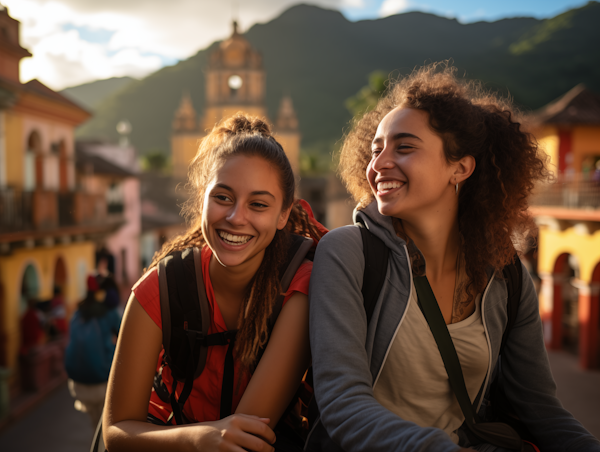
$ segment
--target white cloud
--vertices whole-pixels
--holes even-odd
[[[408,8],[412,6],[409,0],[384,0],[380,7],[379,12],[379,17],[385,17],[403,12],[407,10]]]
[[[96,0],[0,0],[9,10],[10,15],[21,22],[21,42],[34,56],[23,61],[21,67],[21,81],[37,78],[55,90],[100,78],[127,75],[141,77],[159,68],[167,60],[174,60],[187,58],[216,40],[225,38],[231,31],[232,9],[229,0],[168,0],[104,0],[100,2]],[[250,2],[239,2],[237,14],[241,30],[247,30],[253,23],[269,21],[300,0],[254,0]],[[363,8],[366,0],[313,0],[308,2],[330,8]],[[75,28],[113,32],[108,43],[88,42]]]
[[[355,8],[359,9],[367,6],[365,0],[342,0],[341,4],[339,5],[340,7]]]
[[[113,55],[109,55],[106,46],[85,41],[80,38],[77,30],[52,34],[41,40],[33,49],[35,57],[26,59],[21,64],[21,78],[25,81],[36,77],[55,90],[99,79],[129,75],[135,77],[142,77],[162,67],[162,59],[157,56],[143,56],[138,49],[127,48],[120,50]]]

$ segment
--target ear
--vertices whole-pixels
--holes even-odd
[[[454,167],[453,177],[451,181],[452,184],[460,183],[464,181],[469,178],[475,169],[476,163],[474,157],[470,155],[467,155],[455,163],[455,169]]]
[[[290,207],[281,211],[280,215],[278,220],[277,227],[278,230],[282,230],[286,225],[288,221],[293,205],[290,206]]]

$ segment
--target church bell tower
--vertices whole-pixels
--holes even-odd
[[[206,92],[204,113],[198,121],[189,93],[184,93],[179,107],[175,114],[172,126],[171,147],[174,176],[180,180],[186,177],[189,163],[195,155],[200,141],[218,122],[241,111],[247,114],[268,120],[265,106],[266,78],[261,55],[239,32],[237,22],[233,21],[233,34],[220,44],[218,48],[210,54],[206,76]],[[274,137],[280,142],[287,154],[295,174],[299,172],[299,148],[300,136],[298,132],[298,123],[290,97],[284,97],[274,127]]]
[[[218,49],[210,55],[209,65],[206,75],[206,108],[203,120],[202,129],[211,129],[215,123],[240,111],[256,116],[265,117],[266,113],[264,105],[265,97],[265,84],[266,78],[262,62],[262,57],[238,31],[237,22],[233,21],[233,33],[230,38],[221,43]]]

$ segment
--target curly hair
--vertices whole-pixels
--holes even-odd
[[[154,255],[150,268],[156,266],[160,260],[175,251],[193,247],[201,247],[206,244],[201,228],[205,194],[207,187],[220,167],[230,158],[241,155],[262,157],[278,169],[280,187],[283,194],[283,202],[282,209],[292,208],[287,224],[283,230],[277,230],[273,240],[267,247],[262,263],[246,289],[244,299],[240,311],[239,326],[234,350],[244,369],[252,371],[261,348],[265,346],[268,338],[268,321],[277,298],[281,291],[278,272],[272,270],[278,268],[286,257],[289,234],[293,233],[313,238],[317,243],[323,234],[310,222],[308,214],[299,202],[294,202],[295,184],[294,174],[288,159],[281,145],[273,138],[269,125],[261,119],[238,113],[216,126],[202,141],[195,157],[190,164],[188,175],[188,185],[190,196],[183,206],[182,211],[190,226],[186,232],[167,243]]]
[[[375,199],[365,175],[371,156],[371,143],[381,120],[394,108],[410,108],[424,111],[428,114],[430,128],[442,138],[445,157],[448,162],[455,162],[468,155],[474,157],[476,164],[473,174],[464,182],[459,195],[458,219],[469,280],[469,292],[478,293],[484,289],[487,281],[485,270],[489,265],[498,271],[513,260],[515,249],[522,251],[522,245],[528,236],[535,234],[536,229],[528,210],[528,198],[536,182],[547,179],[550,175],[546,165],[547,156],[538,150],[536,139],[524,130],[510,101],[485,90],[480,82],[459,79],[456,75],[457,69],[445,62],[430,64],[414,71],[411,75],[392,83],[374,110],[355,120],[343,144],[340,157],[340,174],[349,191],[357,202],[359,210]]]

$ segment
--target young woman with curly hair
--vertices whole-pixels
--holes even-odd
[[[103,422],[105,443],[110,451],[272,451],[276,438],[273,429],[290,403],[309,364],[308,319],[308,284],[313,262],[303,262],[292,279],[270,337],[267,330],[274,304],[281,291],[278,268],[287,256],[289,234],[294,233],[319,241],[321,233],[307,205],[294,200],[295,185],[293,172],[283,148],[272,136],[268,125],[259,119],[238,114],[215,127],[202,142],[188,172],[193,193],[183,208],[192,225],[187,232],[168,243],[155,256],[149,269],[135,286],[125,312],[109,382]],[[162,324],[157,265],[165,257],[176,251],[195,247],[201,250],[201,268],[210,314],[209,334],[237,330],[234,343],[208,347],[205,368],[196,379],[182,411],[183,425],[176,425],[169,402],[164,402],[153,388],[153,378],[160,367],[162,381],[167,389],[175,388],[169,363],[162,360]],[[233,392],[229,416],[222,418],[226,356],[231,346],[233,351]],[[179,398],[181,390],[174,390]]]
[[[451,386],[438,347],[418,303],[413,276],[427,277],[459,358],[469,397],[483,417],[507,319],[507,286],[501,272],[535,226],[528,212],[528,197],[535,183],[548,177],[544,158],[533,137],[523,130],[508,102],[484,91],[480,84],[457,79],[454,68],[434,63],[391,85],[375,109],[356,121],[343,144],[340,161],[341,175],[357,203],[355,222],[360,222],[390,249],[386,276],[368,325],[362,292],[365,262],[361,232],[357,224],[328,232],[317,248],[310,291],[310,329],[315,395],[322,418],[310,435],[308,450],[390,452],[479,450],[498,451],[506,450],[474,439],[462,426],[465,419]],[[503,388],[518,417],[528,427],[541,451],[600,451],[600,444],[565,410],[555,396],[555,388],[544,345],[537,297],[529,274],[524,270],[518,314],[502,354]]]

